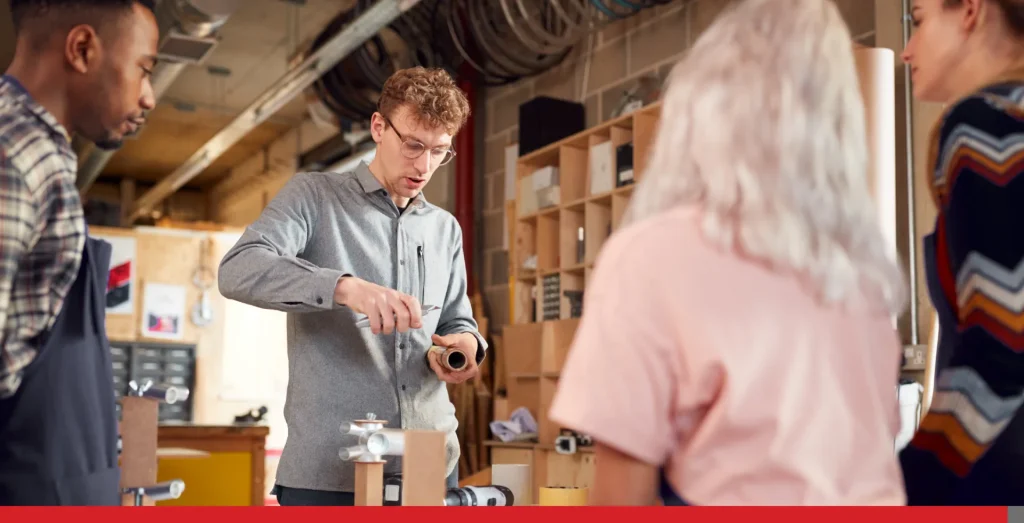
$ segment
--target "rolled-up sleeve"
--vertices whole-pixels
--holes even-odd
[[[468,295],[468,280],[465,262],[461,229],[453,219],[451,236],[453,239],[451,268],[445,301],[442,307],[436,333],[443,336],[460,333],[470,333],[477,339],[478,345],[475,360],[478,365],[484,360],[488,346],[484,337],[479,331],[479,327],[474,317],[471,302]]]

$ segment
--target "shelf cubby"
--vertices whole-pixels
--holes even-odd
[[[515,239],[513,249],[515,257],[512,265],[520,276],[527,269],[535,273],[535,268],[525,269],[527,260],[537,254],[537,215],[525,219],[517,220],[515,224]]]
[[[580,241],[579,237],[586,234],[585,225],[585,215],[583,205],[573,207],[562,207],[560,215],[559,252],[560,268],[565,269],[584,263],[584,257],[580,245],[585,243]],[[565,241],[566,238],[574,239],[574,241]]]
[[[621,188],[611,195],[610,217],[612,229],[617,230],[620,226],[621,222],[629,203],[633,187],[632,185],[628,185]]]
[[[634,182],[640,178],[644,163],[655,134],[660,111],[659,104],[652,104],[521,156],[516,164],[517,197],[514,203],[515,239],[511,246],[510,280],[515,280],[516,285],[510,285],[513,324],[537,322],[546,323],[573,318],[572,300],[564,295],[566,291],[585,291],[594,267],[605,244],[619,227],[632,193],[632,183],[620,186],[618,171],[632,169]],[[557,168],[557,187],[551,177]],[[624,145],[632,146],[632,155],[627,148],[617,152]],[[553,302],[555,287],[558,293],[557,304]],[[579,238],[582,229],[582,249]],[[527,294],[522,299],[516,294]]]
[[[558,207],[551,210],[543,212],[537,215],[537,230],[536,241],[537,269],[540,273],[559,268],[559,252],[559,216]]]
[[[611,207],[612,197],[601,197],[587,202],[585,206],[585,226],[584,230],[585,246],[585,263],[592,264],[596,261],[598,254],[612,231]]]
[[[586,193],[587,152],[586,148],[569,145],[559,146],[559,176],[561,199],[562,204],[571,203],[584,197]]]
[[[571,300],[565,295],[565,291],[580,291],[584,290],[584,273],[582,270],[574,269],[572,270],[565,270],[560,273],[560,302],[559,319],[566,320],[572,318],[571,313]]]

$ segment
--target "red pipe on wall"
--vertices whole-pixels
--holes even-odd
[[[456,152],[455,179],[455,216],[461,227],[463,239],[463,251],[466,267],[468,288],[466,293],[472,296],[476,291],[476,280],[473,269],[475,240],[474,220],[475,222],[474,187],[475,148],[475,106],[476,92],[473,71],[464,63],[459,75],[458,84],[467,97],[471,112],[464,126],[454,138]]]

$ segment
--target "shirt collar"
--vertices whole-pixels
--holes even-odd
[[[387,191],[370,171],[367,163],[364,161],[359,163],[355,170],[356,177],[366,194],[380,191],[387,196]],[[420,193],[409,202],[415,208],[423,208],[427,202],[422,190]]]
[[[16,78],[10,75],[0,76],[0,97],[9,96],[34,115],[53,132],[61,136],[65,139],[67,145],[70,145],[71,137],[64,126],[57,121],[53,114],[39,104]]]

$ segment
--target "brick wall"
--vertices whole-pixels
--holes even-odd
[[[505,148],[518,140],[518,105],[536,96],[544,95],[584,102],[586,110],[587,127],[594,126],[610,118],[624,92],[635,86],[640,78],[653,74],[662,79],[687,48],[715,18],[730,0],[678,0],[671,4],[643,11],[628,19],[618,21],[598,30],[593,36],[593,48],[585,38],[563,64],[536,77],[525,79],[514,84],[488,89],[484,94],[485,113],[483,174],[484,196],[480,202],[483,230],[479,257],[483,258],[483,272],[480,279],[493,329],[508,322],[508,252],[504,244],[505,212]],[[838,6],[857,41],[870,46],[874,45],[875,3],[868,0],[836,0]]]

